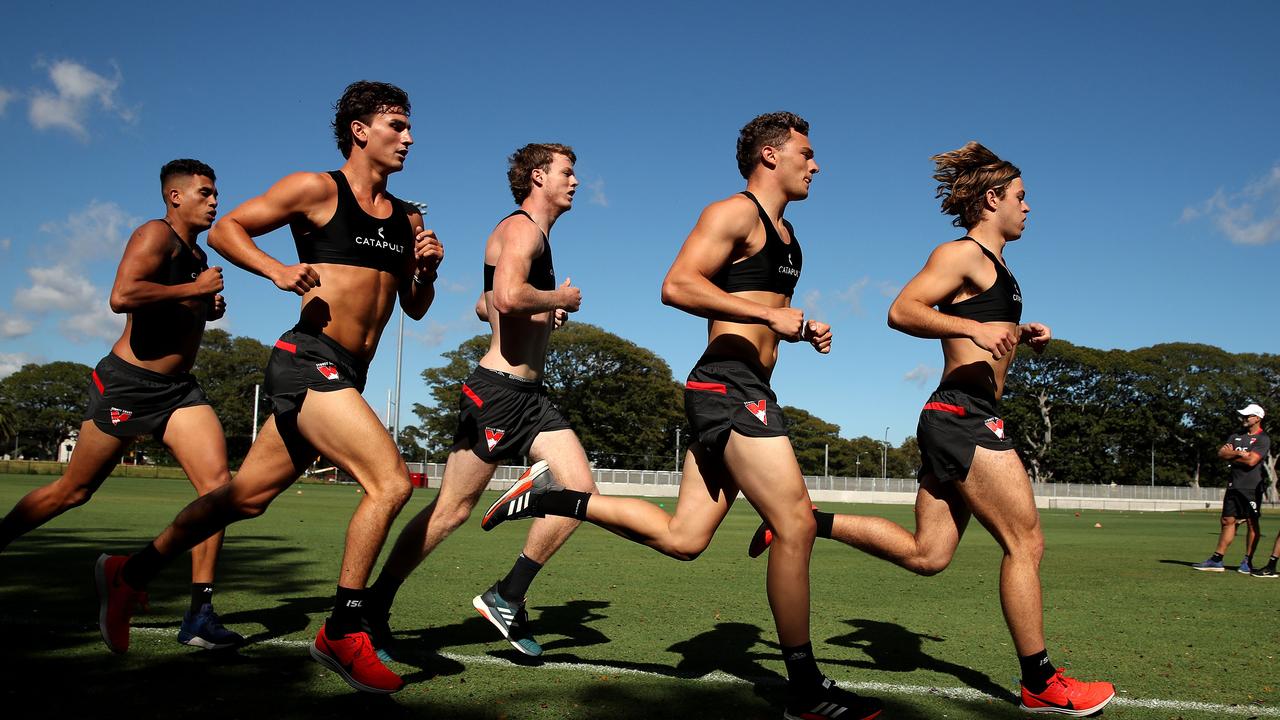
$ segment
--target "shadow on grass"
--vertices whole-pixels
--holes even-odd
[[[896,624],[864,619],[847,619],[845,623],[853,628],[852,632],[828,639],[827,643],[862,650],[870,660],[832,660],[827,662],[848,667],[888,672],[908,673],[922,670],[953,676],[963,685],[998,699],[1013,702],[1019,701],[1012,692],[995,682],[987,675],[976,670],[933,657],[923,651],[925,642],[945,643],[944,638],[916,633]]]
[[[1189,561],[1168,559],[1164,559],[1159,561],[1160,564],[1177,565],[1186,567],[1190,567],[1202,561]]]

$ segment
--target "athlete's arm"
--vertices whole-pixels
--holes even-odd
[[[489,317],[488,307],[485,299],[485,292],[482,291],[475,305],[475,312],[479,320],[483,322],[489,322]]]
[[[128,242],[118,269],[109,300],[112,311],[116,313],[130,313],[155,303],[195,299],[205,299],[223,289],[222,270],[219,266],[207,269],[192,281],[171,286],[155,282],[154,278],[161,272],[172,251],[171,236],[172,231],[164,222],[156,220],[146,223],[134,231]]]
[[[426,313],[434,299],[435,293],[434,283],[438,275],[438,266],[443,261],[444,252],[442,244],[432,230],[423,228],[423,220],[418,212],[410,212],[409,221],[415,232],[414,254],[411,263],[411,272],[401,284],[400,291],[400,303],[404,312],[415,320],[420,320]]]
[[[712,204],[705,209],[679,252],[663,282],[661,293],[663,303],[700,317],[734,322],[766,325],[778,335],[789,340],[799,340],[803,329],[803,310],[789,307],[775,308],[726,292],[710,281],[746,243],[759,218],[753,203],[741,196],[735,196]]]
[[[951,299],[978,270],[978,258],[984,257],[979,249],[968,243],[945,243],[934,250],[923,269],[908,282],[891,305],[888,316],[888,323],[891,328],[917,337],[937,339],[946,338],[968,338],[998,360],[1012,351],[1018,342],[1017,330],[944,314],[933,307]]]
[[[546,291],[535,289],[527,280],[532,262],[542,253],[544,244],[543,236],[535,224],[523,222],[505,222],[500,230],[501,252],[495,267],[493,283],[493,308],[503,315],[529,316],[558,309],[575,312],[579,309],[581,301],[581,290],[571,286],[569,277],[556,290]]]
[[[336,195],[336,186],[332,179],[320,173],[294,173],[277,182],[263,195],[248,200],[216,223],[209,234],[209,246],[239,267],[271,280],[280,289],[302,295],[320,283],[319,275],[308,263],[286,265],[263,251],[254,243],[252,239],[282,227],[292,220],[308,217]]]

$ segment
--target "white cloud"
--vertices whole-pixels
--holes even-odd
[[[38,363],[42,361],[39,357],[25,353],[0,353],[0,378],[6,377],[12,374],[28,363]]]
[[[928,366],[922,363],[915,368],[904,374],[903,380],[914,384],[922,388],[930,384],[932,380],[940,374],[941,369]]]
[[[862,304],[861,295],[870,282],[870,278],[865,276],[850,284],[847,288],[837,293],[837,297],[842,303],[846,304],[853,313],[858,316],[865,316],[865,311]]]
[[[24,317],[13,315],[0,310],[0,339],[8,339],[25,335],[30,333],[32,329],[31,323]]]
[[[1280,241],[1280,163],[1276,163],[1265,175],[1250,182],[1242,189],[1232,192],[1220,189],[1210,198],[1198,206],[1184,208],[1180,220],[1185,223],[1207,218],[1230,242],[1240,245],[1262,245]]]
[[[124,326],[124,317],[109,311],[107,294],[93,285],[83,273],[65,264],[51,267],[36,267],[26,269],[32,283],[30,287],[19,289],[14,296],[14,303],[17,307],[41,315],[53,312],[68,313],[59,326],[64,336],[77,343],[91,337],[112,340],[118,337]]]
[[[35,90],[30,99],[29,118],[32,125],[38,130],[57,129],[66,130],[82,140],[87,140],[89,136],[86,123],[92,110],[98,108],[129,123],[136,119],[136,111],[122,105],[116,93],[123,80],[119,68],[114,68],[114,76],[109,78],[99,74],[78,63],[68,60],[59,60],[51,64],[41,63],[40,67],[46,67],[54,89]]]
[[[100,257],[119,258],[131,230],[141,223],[141,219],[131,216],[115,203],[93,200],[82,210],[71,212],[65,220],[48,222],[40,226],[41,231],[54,235],[56,241],[50,245],[57,258],[63,258],[71,262],[81,263]]]
[[[584,185],[584,187],[591,192],[589,202],[604,207],[608,207],[608,199],[604,191],[605,182],[602,177]]]
[[[10,101],[14,99],[15,95],[13,92],[4,88],[0,88],[0,116],[3,116],[7,105]]]

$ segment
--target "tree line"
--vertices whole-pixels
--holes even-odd
[[[1029,474],[1038,482],[1142,484],[1153,480],[1160,485],[1225,485],[1229,469],[1215,454],[1226,435],[1236,427],[1235,410],[1252,401],[1280,412],[1280,355],[1230,353],[1211,346],[1177,343],[1129,351],[1093,349],[1058,340],[1042,355],[1022,352],[1013,364],[1006,385],[1003,412]],[[549,398],[564,412],[596,467],[672,470],[691,440],[683,409],[683,390],[667,363],[650,350],[587,323],[572,323],[551,335],[544,378]],[[0,452],[36,458],[57,458],[57,444],[80,425],[91,368],[78,363],[29,364],[0,381]],[[238,466],[247,452],[252,434],[254,384],[260,384],[270,348],[253,339],[208,329],[194,368],[226,430],[231,466]],[[784,407],[796,456],[805,475],[862,476],[914,477],[921,463],[914,436],[895,447],[870,437],[842,438],[839,427],[800,408]],[[418,424],[402,428],[397,441],[406,460],[443,462],[454,439],[461,385],[489,347],[489,334],[474,336],[442,355],[444,363],[420,372],[434,403],[413,405]],[[171,462],[160,444],[147,440],[136,449],[156,461]],[[1274,487],[1277,455],[1263,461]],[[260,399],[260,422],[270,409]]]

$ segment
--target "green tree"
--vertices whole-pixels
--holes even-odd
[[[232,336],[222,329],[206,329],[192,372],[197,377],[222,425],[227,438],[229,460],[233,467],[238,466],[246,454],[251,443],[253,431],[255,385],[263,384],[265,367],[270,356],[271,348],[255,339],[243,336]],[[271,409],[264,393],[259,393],[258,422],[264,422]]]
[[[591,462],[606,467],[667,468],[673,464],[676,428],[683,428],[683,437],[688,438],[682,407],[682,388],[673,378],[668,364],[650,351],[592,325],[572,322],[551,335],[543,378],[550,398],[566,416],[582,442]],[[413,410],[421,422],[414,440],[425,440],[426,453],[436,462],[445,459],[457,426],[458,404],[462,383],[488,349],[490,336],[481,334],[462,343],[457,349],[444,353],[445,365],[424,370],[422,376],[436,402],[432,408],[416,403]]]
[[[45,364],[28,364],[0,381],[0,413],[11,417],[13,431],[18,439],[17,454],[40,459],[56,459],[58,443],[79,427],[82,422],[92,368],[82,364],[68,361],[57,361]]]

